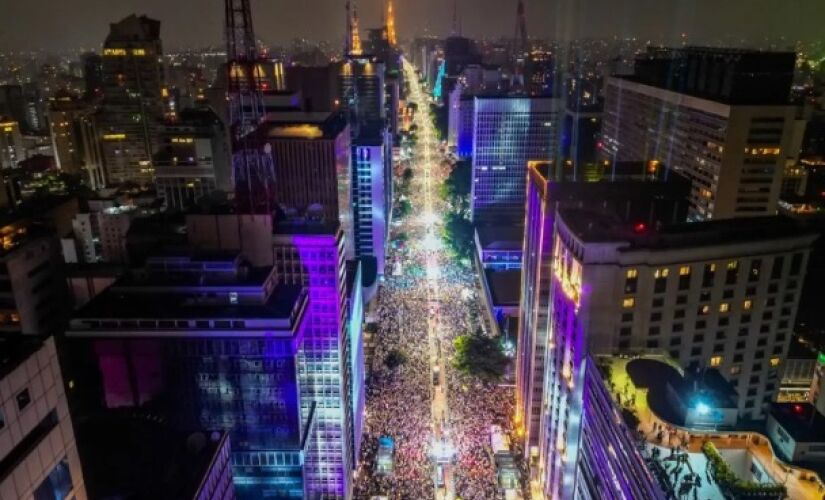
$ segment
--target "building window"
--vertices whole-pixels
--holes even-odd
[[[752,304],[753,306],[752,300],[748,299],[743,302],[743,310],[748,311],[752,309]]]
[[[733,260],[727,263],[726,278],[726,284],[731,285],[736,283],[738,275],[738,261]]]
[[[739,365],[732,365],[730,369],[730,374],[733,375],[738,375],[740,372],[741,374],[741,366]]]
[[[622,306],[624,308],[633,308],[635,304],[635,299],[632,297],[628,297],[623,299]]]
[[[762,262],[761,259],[756,259],[751,261],[751,267],[748,278],[748,281],[753,282],[758,281],[761,269]]]
[[[25,408],[30,404],[31,400],[30,394],[28,389],[25,389],[16,395],[17,405],[19,410],[23,410]]]
[[[697,312],[701,315],[705,315],[709,314],[710,309],[709,305],[704,305],[700,306]]]
[[[729,303],[723,302],[725,303],[721,303],[719,307],[719,312],[721,313],[725,313],[729,312],[730,308],[730,307]]]
[[[723,360],[722,356],[714,356],[710,358],[710,366],[713,367],[718,367],[722,365]]]
[[[669,273],[669,271],[666,267],[661,269],[657,269],[654,273],[654,277],[657,279],[663,278],[667,278]]]
[[[771,280],[775,280],[780,278],[782,274],[784,262],[784,257],[779,256],[774,259],[772,268],[771,273]]]
[[[790,271],[790,275],[795,276],[799,274],[801,269],[803,254],[801,253],[797,253],[792,256]]]
[[[770,363],[771,367],[775,367],[779,366],[780,362],[780,358],[778,357],[773,357],[770,359]]]
[[[635,293],[637,289],[637,283],[638,271],[635,269],[629,269],[626,274],[625,293]]]
[[[682,266],[681,268],[680,266],[679,275],[682,276],[689,276],[690,274],[690,267],[688,266]]]
[[[713,284],[716,268],[716,264],[706,264],[704,267],[702,286],[705,287],[711,287]]]

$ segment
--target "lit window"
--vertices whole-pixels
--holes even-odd
[[[732,260],[734,261],[729,261],[727,264],[727,269],[731,269],[731,270],[739,268],[738,267],[738,261]]]
[[[655,278],[666,278],[668,275],[668,270],[667,268],[663,268],[661,269],[657,269],[654,273]]]
[[[681,266],[679,272],[680,276],[686,276],[690,275],[690,267],[688,266]]]
[[[622,304],[623,308],[630,308],[634,307],[635,303],[635,299],[633,297],[629,297],[624,299]]]
[[[730,307],[729,303],[721,303],[719,307],[719,311],[723,313],[725,313],[729,311]]]
[[[752,309],[752,300],[748,299],[743,302],[743,310],[745,310],[747,311]]]
[[[714,356],[710,358],[710,366],[713,367],[717,367],[721,366],[723,360],[722,356]]]
[[[740,372],[741,374],[741,366],[739,365],[735,365],[730,368],[730,374],[733,375],[738,375]]]
[[[716,270],[716,265],[717,264],[713,263],[711,264],[710,265],[710,269],[709,267],[710,272],[715,272]]]
[[[637,278],[638,272],[636,268],[627,270],[626,277],[629,279]]]
[[[707,305],[703,305],[700,309],[700,314],[705,315],[709,313],[709,306]]]
[[[770,364],[772,367],[776,367],[779,366],[780,362],[780,358],[778,357],[774,357],[770,359]]]

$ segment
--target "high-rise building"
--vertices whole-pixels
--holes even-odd
[[[585,170],[599,161],[598,151],[601,146],[601,128],[603,117],[603,102],[599,95],[602,81],[598,78],[590,78],[576,77],[568,79],[567,86],[566,105],[563,131],[562,136],[562,154],[564,158],[572,163],[576,171],[583,174]]]
[[[796,111],[789,103],[790,88],[793,77],[795,54],[791,52],[773,53],[726,49],[688,47],[683,49],[654,49],[637,59],[634,76],[608,78],[606,83],[602,157],[611,161],[658,161],[693,180],[691,220],[775,215],[787,151],[791,144]]]
[[[84,99],[88,100],[92,100],[100,98],[103,92],[103,58],[99,55],[92,52],[82,54],[84,86]]]
[[[385,64],[371,56],[353,56],[335,65],[338,78],[337,94],[341,109],[346,113],[352,126],[352,132],[355,137],[358,133],[358,129],[362,126],[369,128],[378,124],[383,124],[386,119],[385,72]]]
[[[521,220],[523,216],[527,174],[528,161],[551,161],[556,158],[561,124],[562,110],[559,99],[545,97],[479,96],[474,99],[471,217],[476,222],[510,219]]]
[[[73,375],[104,409],[135,408],[151,403],[176,430],[226,431],[230,434],[234,474],[238,498],[260,498],[268,494],[280,498],[305,498],[303,471],[307,441],[318,428],[313,403],[302,398],[299,358],[309,324],[307,289],[301,285],[284,284],[277,269],[271,265],[254,265],[238,252],[204,250],[189,255],[180,253],[149,258],[144,268],[128,274],[77,311],[67,333],[72,351]]]
[[[303,475],[306,498],[349,499],[352,493],[352,475],[357,466],[357,457],[363,414],[363,350],[358,307],[360,286],[355,278],[347,273],[344,234],[337,222],[327,224],[299,219],[283,221],[274,227],[267,216],[192,215],[187,222],[187,232],[194,247],[210,251],[243,249],[243,254],[253,263],[273,265],[280,284],[307,288],[308,292],[306,332],[297,355],[297,369],[302,420],[312,424],[302,444]]]
[[[27,131],[27,106],[25,97],[23,87],[19,85],[0,85],[0,117],[3,117],[9,121],[15,121],[23,127]]]
[[[3,411],[0,433],[0,460],[0,491],[4,497],[19,499],[75,498],[83,500],[87,497],[72,424],[69,415],[63,379],[53,336],[42,340],[37,338],[5,337],[0,340],[0,350],[3,354],[0,364],[0,399]]]
[[[570,412],[570,424],[566,433],[559,433],[547,415],[543,419],[538,486],[547,498],[606,498],[618,500],[631,500],[636,499],[663,500],[667,497],[653,472],[640,452],[638,437],[626,424],[621,410],[612,398],[605,381],[594,359],[587,355],[580,361],[581,368],[576,374],[574,383],[582,386],[569,385],[571,397],[567,400],[556,399],[563,412]],[[568,383],[559,379],[554,379],[554,383]],[[548,407],[546,413],[552,413]]]
[[[362,128],[362,134],[354,140],[353,146],[352,199],[352,217],[354,229],[354,249],[356,257],[375,257],[377,266],[377,273],[380,278],[384,274],[391,208],[392,173],[391,140],[389,133],[376,130],[366,134]]]
[[[286,283],[309,288],[308,314],[311,320],[298,360],[303,419],[313,419],[315,431],[308,441],[305,462],[305,488],[310,498],[349,499],[352,495],[353,473],[357,466],[361,422],[363,415],[363,366],[358,364],[363,361],[360,328],[350,328],[348,324],[347,285],[344,233],[334,225],[303,224],[285,224],[276,228],[272,243],[275,264]]]
[[[155,156],[155,183],[158,195],[164,199],[167,209],[183,211],[193,206],[200,198],[216,191],[227,193],[232,191],[231,157],[226,128],[221,119],[210,109],[183,109],[176,121],[165,124],[159,138],[159,148]]]
[[[90,107],[73,96],[67,93],[61,92],[49,99],[48,121],[54,155],[57,168],[63,172],[71,174],[82,174],[84,161],[83,143],[80,128],[80,120],[89,115],[91,111]]]
[[[741,418],[759,420],[778,390],[781,364],[787,355],[809,251],[817,235],[800,231],[790,221],[776,217],[664,227],[660,230],[624,223],[615,217],[570,210],[559,212],[555,241],[552,299],[566,293],[569,307],[555,303],[550,324],[556,340],[565,314],[575,316],[577,328],[572,334],[596,353],[661,351],[685,368],[715,368],[731,382],[738,394],[735,404]]]
[[[561,207],[577,207],[585,204],[606,213],[620,212],[651,227],[659,223],[677,223],[685,220],[687,212],[685,198],[690,189],[687,181],[675,175],[665,181],[660,175],[664,170],[651,174],[647,166],[640,164],[629,164],[609,178],[613,182],[589,182],[574,175],[575,169],[565,163],[530,162],[528,176],[525,226],[523,235],[522,270],[516,362],[516,417],[524,432],[526,445],[525,450],[534,461],[538,455],[541,403],[544,396],[545,362],[553,334],[549,322],[552,311],[553,235],[556,219],[556,211]]]
[[[291,217],[299,216],[311,219],[320,219],[328,223],[340,223],[347,237],[348,256],[352,257],[353,230],[351,196],[351,147],[350,128],[343,113],[337,112],[298,112],[267,113],[265,121],[259,132],[270,147],[276,174],[276,199],[279,206]]]
[[[127,181],[145,185],[153,181],[154,170],[152,157],[157,145],[158,128],[163,117],[164,76],[160,35],[160,22],[144,16],[131,15],[118,22],[111,24],[103,49],[103,102],[96,126],[101,136],[103,154],[108,183],[119,184]]]
[[[106,186],[106,173],[104,164],[102,142],[98,129],[97,122],[99,115],[91,111],[78,119],[76,126],[79,134],[80,146],[82,153],[82,176],[87,181],[90,188],[97,190]]]
[[[18,167],[18,163],[26,159],[26,153],[20,128],[20,123],[14,120],[4,118],[0,115],[0,169],[13,169]]]
[[[62,261],[58,242],[49,231],[38,224],[34,224],[24,217],[5,221],[0,228],[2,239],[2,249],[0,249],[0,281],[2,285],[3,305],[0,311],[0,333],[20,333],[30,335],[41,335],[55,332],[60,328],[68,310],[65,303],[66,291],[64,280],[60,274]]]

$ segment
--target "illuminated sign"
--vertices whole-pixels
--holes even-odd
[[[127,53],[126,49],[120,48],[105,48],[103,51],[103,55],[106,56],[125,56],[128,54]]]
[[[116,141],[125,140],[126,138],[126,134],[120,133],[116,133],[118,134],[104,134],[103,136],[103,140],[110,141]]]

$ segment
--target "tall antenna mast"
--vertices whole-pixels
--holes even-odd
[[[265,81],[264,64],[258,53],[253,27],[249,0],[225,0],[225,32],[227,56],[228,95],[230,112],[229,125],[232,142],[232,174],[235,191],[235,203],[237,212],[258,213],[270,213],[274,206],[274,168],[268,145],[260,138],[256,130],[263,119],[265,111],[263,93],[267,85]]]

